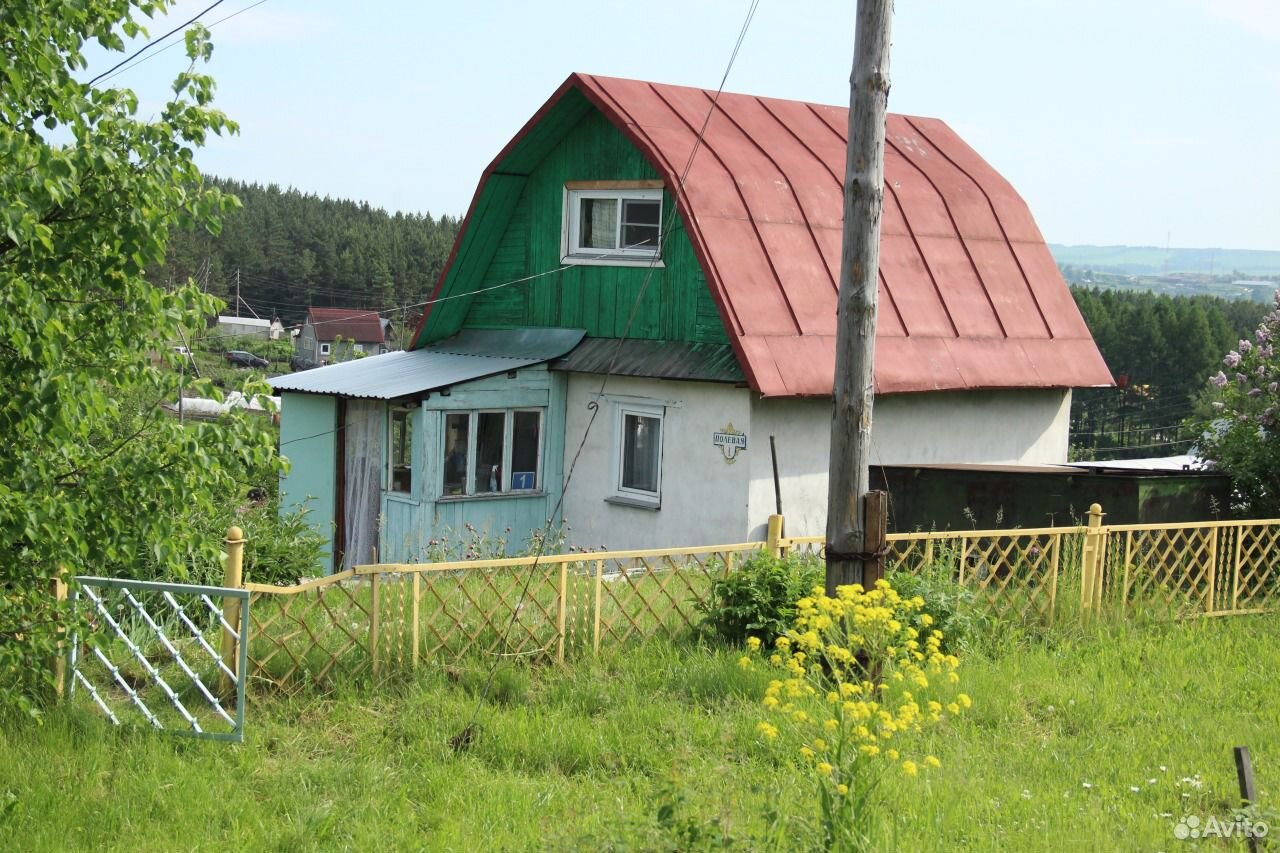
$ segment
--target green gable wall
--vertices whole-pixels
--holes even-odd
[[[291,461],[288,471],[281,476],[279,507],[282,515],[306,509],[306,520],[325,540],[321,568],[327,573],[332,570],[331,546],[336,508],[337,424],[337,397],[287,392],[281,394],[281,421],[280,444],[281,453]]]
[[[441,295],[476,291],[560,267],[564,185],[570,181],[641,180],[658,178],[658,174],[622,133],[574,92],[569,92],[542,120],[537,127],[506,157],[486,184]],[[592,337],[621,337],[649,271],[647,267],[581,265],[519,284],[436,305],[432,312],[419,345],[449,336],[461,328],[507,328],[523,326],[556,326],[582,328]],[[669,193],[664,194],[664,220],[673,222],[664,242],[664,266],[655,268],[628,334],[632,338],[728,343],[723,324],[678,215],[672,218],[673,202]]]

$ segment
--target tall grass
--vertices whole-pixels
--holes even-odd
[[[605,649],[601,657],[562,667],[503,662],[468,749],[456,753],[448,744],[471,717],[490,658],[422,668],[414,676],[289,698],[258,697],[249,710],[247,740],[239,747],[169,737],[138,729],[116,730],[88,712],[56,708],[42,725],[0,719],[0,850],[222,850],[230,838],[244,850],[804,850],[812,839],[810,801],[789,762],[756,740],[766,673],[737,667],[736,654],[690,643],[653,642]],[[1004,631],[963,651],[966,689],[975,699],[974,709],[923,746],[944,763],[924,781],[886,778],[885,800],[894,804],[873,823],[880,849],[914,851],[1181,850],[1171,828],[1183,814],[1222,815],[1237,801],[1230,747],[1251,746],[1263,809],[1274,808],[1280,777],[1280,689],[1274,673],[1280,617],[1272,615],[1143,624],[1105,618],[1025,632]]]

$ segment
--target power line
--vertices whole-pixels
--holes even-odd
[[[225,0],[216,0],[212,4],[192,18],[158,38],[150,41],[132,54],[106,71],[89,80],[86,86],[90,87],[100,80],[116,71],[152,47],[199,20],[204,15],[221,4]]]
[[[112,79],[157,56],[179,45],[182,41],[176,41],[161,49],[122,68],[118,65],[101,75],[102,82],[108,82]],[[267,2],[267,0],[258,0],[250,5],[207,25],[208,30],[239,15]],[[182,26],[185,27],[219,4],[215,2],[213,5]],[[151,43],[154,44],[164,40],[182,27],[180,27]],[[122,62],[129,62],[134,57],[130,57]],[[142,49],[145,50],[152,45],[148,45]],[[135,56],[142,52],[141,50],[133,55]],[[95,78],[90,85],[99,78]],[[115,68],[119,68],[118,72]]]

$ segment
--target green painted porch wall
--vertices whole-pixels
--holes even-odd
[[[455,544],[467,537],[466,525],[491,538],[506,538],[510,554],[520,551],[532,530],[542,529],[558,502],[563,476],[566,377],[541,365],[520,370],[513,379],[504,374],[454,386],[446,396],[436,392],[426,397],[414,417],[414,460],[415,476],[410,494],[383,493],[383,522],[379,540],[379,559],[384,562],[421,562],[431,558],[431,540],[446,540]],[[518,408],[543,406],[542,492],[531,495],[442,499],[444,445],[444,416],[450,411]]]
[[[280,478],[280,513],[290,513],[303,506],[307,511],[307,521],[326,539],[321,569],[327,573],[332,571],[331,545],[335,519],[337,397],[284,392],[281,396],[281,413],[280,452],[291,461],[289,471]]]
[[[529,164],[530,154],[518,148],[502,165],[504,171],[491,177],[478,204],[444,291],[448,294],[479,290],[561,267],[561,237],[566,181],[642,180],[659,177],[653,167],[609,121],[591,107],[575,119],[535,165]],[[621,337],[649,271],[648,267],[579,265],[524,283],[481,293],[471,299],[439,304],[429,317],[423,341],[439,340],[460,328],[509,328],[525,326],[556,326],[582,328],[592,337]],[[663,221],[673,223],[664,241],[663,266],[655,268],[628,334],[633,338],[728,343],[721,319],[678,215],[674,217],[671,194],[664,193]],[[508,163],[530,169],[526,176],[505,172]],[[552,126],[557,120],[555,113],[543,120],[543,126]]]

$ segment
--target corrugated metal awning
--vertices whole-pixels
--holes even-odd
[[[591,373],[607,373],[626,376],[734,383],[745,383],[745,377],[729,344],[701,343],[631,339],[590,338],[551,364],[551,370]]]
[[[267,380],[275,390],[389,400],[449,386],[463,382],[538,364],[563,355],[573,349],[585,335],[585,331],[576,329],[544,328],[509,330],[465,330],[453,337],[415,351],[389,353],[289,374]]]

